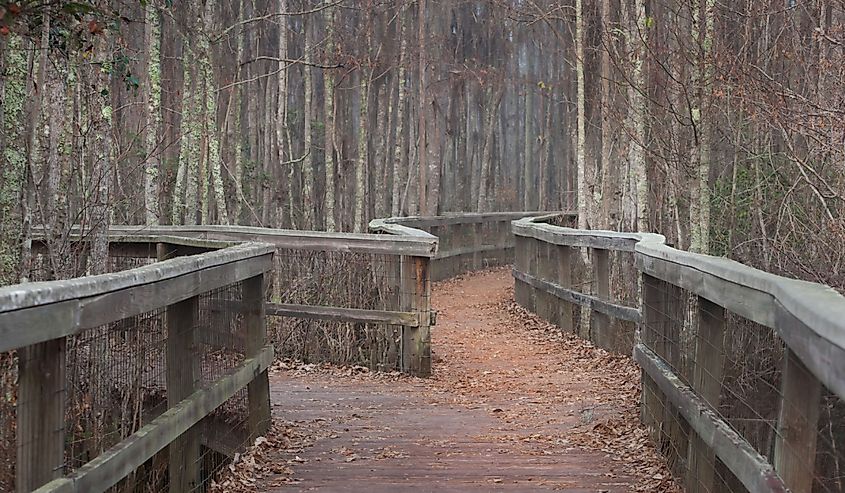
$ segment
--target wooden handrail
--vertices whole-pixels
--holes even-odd
[[[721,337],[724,329],[723,309],[774,330],[787,347],[783,377],[777,439],[772,463],[768,462],[728,425],[713,408],[719,390],[711,377],[722,373],[721,344],[709,342],[696,348],[695,362],[709,367],[697,370],[692,388],[674,373],[678,370],[644,340],[634,345],[634,357],[643,367],[644,387],[651,386],[649,391],[666,397],[664,401],[643,395],[644,414],[657,421],[654,426],[673,428],[677,424],[660,422],[664,405],[681,414],[696,433],[688,441],[690,466],[691,481],[711,485],[714,475],[712,454],[719,458],[748,489],[753,492],[806,491],[812,486],[818,410],[822,385],[841,399],[845,399],[845,298],[830,287],[775,275],[728,259],[681,251],[667,246],[663,236],[649,233],[624,233],[566,228],[546,223],[555,216],[516,219],[511,225],[518,244],[514,276],[517,281],[516,300],[535,309],[521,285],[540,292],[555,294],[560,302],[585,306],[619,319],[625,319],[617,304],[603,300],[596,306],[596,297],[577,292],[566,282],[561,285],[534,276],[539,252],[533,242],[565,249],[588,248],[598,252],[616,251],[632,253],[645,287],[640,299],[640,323],[667,327],[672,323],[670,311],[686,309],[666,294],[673,289],[699,296],[698,304],[710,307],[699,308],[700,329],[709,337]],[[667,344],[678,345],[669,335]],[[668,441],[675,439],[670,430]]]

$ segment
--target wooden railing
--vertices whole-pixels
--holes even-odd
[[[600,342],[614,337],[600,332],[608,329],[608,319],[640,322],[632,356],[642,367],[642,417],[688,491],[810,492],[815,491],[842,491],[841,439],[845,438],[845,424],[840,418],[845,402],[845,298],[829,287],[776,276],[727,259],[688,253],[667,247],[661,235],[577,230],[546,224],[550,217],[514,221],[512,228],[518,240],[514,270],[517,302],[571,331],[578,307],[592,312],[591,323],[600,333],[587,333]],[[639,299],[636,308],[609,297],[608,252],[630,252],[641,275],[642,295],[632,284],[627,299]],[[592,293],[572,284],[571,271],[573,259],[585,253],[593,268]]]
[[[287,252],[328,252],[362,254],[370,259],[364,268],[368,271],[379,270],[380,289],[392,292],[381,308],[320,305],[296,303],[268,302],[265,309],[266,316],[314,320],[399,326],[401,331],[400,367],[403,372],[418,376],[430,376],[430,327],[435,321],[430,305],[430,286],[429,265],[438,248],[437,238],[425,232],[411,228],[389,231],[394,234],[361,234],[284,230],[239,226],[182,226],[128,227],[111,227],[111,249],[125,250],[127,254],[142,253],[148,236],[161,234],[178,235],[183,238],[234,242],[257,241],[271,245],[276,249],[277,262],[272,276],[276,276],[288,261]],[[311,279],[319,283],[332,283],[334,279]]]
[[[123,272],[66,280],[33,283],[0,288],[0,351],[17,359],[16,418],[16,491],[73,492],[106,491],[165,448],[169,450],[170,491],[188,491],[199,486],[200,444],[206,442],[201,421],[242,389],[248,388],[247,431],[251,438],[263,434],[270,422],[269,393],[267,370],[273,359],[273,346],[266,345],[263,309],[264,276],[272,267],[273,246],[255,243],[225,247],[213,242],[185,242],[179,238],[147,238],[147,249],[152,247],[163,261]],[[115,360],[90,372],[98,380],[82,382],[67,372],[70,358],[80,368],[92,368],[95,359],[109,355],[127,359],[121,364],[134,367],[131,380],[157,386],[157,374],[163,374],[163,386],[143,398],[149,400],[163,392],[166,397],[165,409],[128,436],[108,425],[99,430],[105,435],[120,434],[118,442],[79,467],[68,463],[76,454],[67,447],[83,447],[81,440],[92,440],[81,419],[72,426],[65,420],[80,413],[89,416],[98,399],[107,399],[119,383],[112,381],[116,376],[126,377]],[[220,375],[203,374],[208,354],[199,349],[199,341],[206,339],[197,323],[209,293],[236,286],[244,309],[242,318],[226,320],[244,346],[222,345],[219,349],[236,362]],[[133,333],[142,314],[147,325],[156,327],[146,333],[167,341],[163,346],[139,343]],[[209,254],[181,257],[185,248],[200,248]],[[119,348],[133,348],[145,354],[129,355]],[[111,409],[94,409],[100,420]],[[95,447],[112,445],[104,438]]]
[[[370,224],[370,231],[404,235],[418,235],[420,230],[437,237],[439,241],[438,252],[432,259],[431,270],[431,278],[435,281],[449,278],[461,273],[510,264],[513,260],[513,236],[510,230],[510,221],[539,214],[535,212],[494,212],[492,213],[455,213],[438,216],[419,216],[399,217],[373,220]]]

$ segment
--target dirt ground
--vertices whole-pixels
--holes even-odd
[[[361,368],[329,368],[312,365],[280,364],[271,377],[274,423],[271,433],[216,481],[219,491],[388,491],[582,491],[587,492],[678,491],[638,420],[639,371],[627,356],[611,355],[561,331],[519,308],[513,301],[512,279],[509,270],[502,269],[467,275],[434,285],[431,305],[438,310],[438,325],[432,329],[433,375],[431,379],[416,379],[395,374],[371,373]]]

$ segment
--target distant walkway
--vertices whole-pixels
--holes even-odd
[[[527,315],[512,304],[512,279],[508,270],[494,270],[434,285],[432,306],[439,311],[437,326],[433,328],[434,377],[426,380],[361,372],[286,370],[270,377],[276,433],[303,437],[309,446],[283,440],[262,459],[276,464],[266,468],[257,484],[262,491],[361,491],[369,493],[405,491],[581,491],[585,492],[674,491],[661,464],[637,421],[637,369],[625,358],[611,356],[574,338],[565,337],[536,318]]]

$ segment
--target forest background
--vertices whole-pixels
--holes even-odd
[[[841,0],[509,0],[230,0],[0,1],[0,285],[25,279],[30,268],[32,227],[45,227],[53,278],[104,272],[109,224],[238,224],[282,228],[364,232],[370,218],[460,211],[571,210],[579,212],[579,228],[661,232],[678,248],[727,256],[772,272],[845,287],[845,202],[845,1]],[[91,237],[90,263],[71,262],[69,232],[74,224]]]

